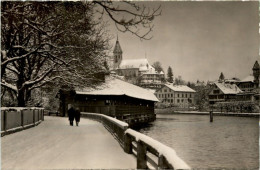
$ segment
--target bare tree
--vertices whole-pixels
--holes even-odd
[[[153,22],[154,18],[161,15],[161,5],[156,8],[151,9],[146,6],[141,2],[137,2],[125,1],[119,2],[108,0],[110,1],[93,1],[93,4],[97,5],[102,8],[97,12],[100,14],[100,18],[102,18],[104,14],[108,14],[109,18],[113,20],[117,29],[122,32],[129,32],[138,37],[142,39],[148,40],[152,38],[151,33],[154,27]]]
[[[157,61],[152,64],[152,65],[159,74],[162,70],[164,73],[161,63],[158,61]]]

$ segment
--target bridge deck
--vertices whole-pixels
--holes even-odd
[[[47,116],[43,122],[36,127],[2,137],[1,140],[2,169],[17,169],[15,168],[24,169],[136,169],[136,161],[134,157],[125,153],[118,143],[106,129],[100,123],[86,119],[81,119],[79,127],[74,126],[70,127],[67,118],[55,117],[49,117]]]

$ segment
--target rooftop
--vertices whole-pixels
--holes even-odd
[[[223,83],[215,82],[215,85],[225,94],[237,94],[242,92],[242,90],[240,90],[238,86],[235,84]]]
[[[250,75],[248,76],[239,82],[254,82],[254,76],[252,75]]]
[[[140,69],[138,68],[144,69],[146,66],[146,71],[149,67],[149,64],[147,59],[123,59],[119,67],[121,69],[133,68],[137,68]]]
[[[179,85],[165,84],[165,86],[166,86],[174,91],[181,92],[196,92],[196,91],[185,85]]]
[[[95,89],[92,89],[88,88],[76,90],[76,94],[91,95],[124,95],[135,98],[153,101],[158,101],[158,100],[152,92],[148,90],[132,84],[126,82],[113,77],[109,77],[106,81],[107,82],[99,86]]]

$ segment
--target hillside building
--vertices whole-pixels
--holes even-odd
[[[242,93],[242,92],[236,84],[232,84],[223,82],[215,82],[211,91],[209,95],[209,104],[215,104],[217,102],[224,102],[231,101],[236,99],[237,94]]]
[[[117,37],[117,39],[113,52],[113,70],[116,74],[120,76],[124,76],[126,81],[131,83],[137,85],[147,88],[160,88],[162,84],[162,81],[164,77],[164,73],[162,72],[158,73],[154,68],[155,67],[151,66],[146,58],[138,59],[123,59],[123,52],[119,42]]]
[[[213,88],[209,95],[209,102],[210,104],[214,104],[220,102],[231,102],[238,101],[251,102],[255,102],[259,104],[259,78],[260,68],[258,62],[257,60],[252,68],[253,74],[254,75],[250,75],[240,81],[235,79],[225,79],[222,72],[220,77],[223,77],[223,78],[219,78],[218,82],[214,82],[213,84]]]

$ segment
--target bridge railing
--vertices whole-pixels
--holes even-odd
[[[82,112],[82,117],[84,117],[99,121],[116,137],[126,153],[135,155],[137,159],[137,169],[148,169],[146,168],[153,169],[192,169],[180,158],[179,158],[175,151],[171,148],[145,135],[133,130],[128,128],[128,124],[119,120],[105,115],[94,113],[88,113]]]
[[[44,110],[43,108],[29,107],[1,107],[1,136],[19,131],[25,129],[38,125],[42,121],[44,120]]]
[[[145,135],[131,129],[127,129],[125,133],[125,143],[124,148],[125,152],[130,154],[133,153],[137,158],[137,169],[148,169],[146,168],[153,169],[151,168],[160,169],[190,169],[190,167],[180,158],[178,156],[175,151],[171,148]]]

